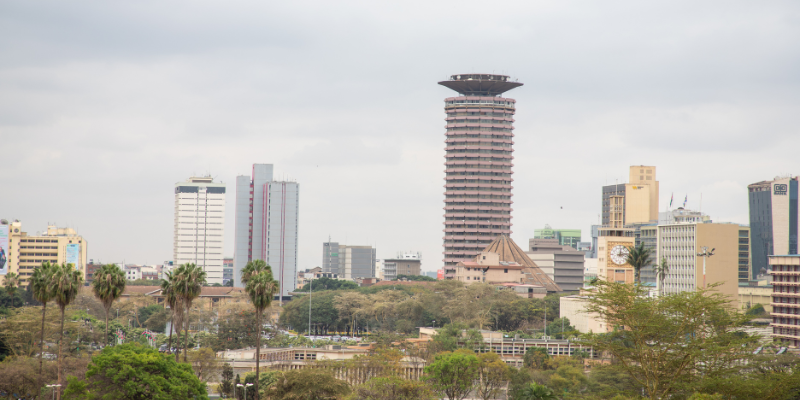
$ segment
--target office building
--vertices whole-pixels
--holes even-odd
[[[529,251],[525,253],[531,258],[542,271],[546,272],[561,289],[566,292],[577,291],[584,285],[584,253],[579,251],[568,245],[561,245],[557,239],[529,239]]]
[[[659,289],[663,294],[673,294],[685,291],[694,291],[714,283],[722,283],[716,290],[727,296],[734,302],[738,302],[739,238],[741,228],[738,224],[705,222],[678,222],[658,226],[657,249],[656,260],[666,259],[669,270]],[[706,251],[713,252],[713,256],[703,257],[698,255]]]
[[[399,253],[396,257],[383,260],[382,270],[383,280],[395,280],[399,275],[416,276],[421,275],[421,253],[406,252],[404,253]]]
[[[173,259],[177,265],[192,263],[202,268],[206,273],[206,280],[209,284],[222,283],[222,262],[224,246],[225,200],[226,186],[222,183],[215,183],[209,175],[205,177],[191,177],[187,181],[175,183],[174,226],[174,242]]]
[[[771,325],[773,329],[772,336],[784,345],[797,348],[800,344],[800,255],[782,255],[778,256],[770,256],[768,262],[774,278],[772,282],[773,289],[772,298],[772,304],[773,308],[771,313],[772,321]]]
[[[37,232],[34,236],[22,231],[22,225],[20,221],[16,220],[10,223],[3,219],[0,223],[0,259],[4,261],[0,267],[0,281],[9,272],[15,273],[20,277],[20,287],[26,287],[35,267],[39,266],[45,262],[60,264],[71,264],[85,276],[87,263],[88,241],[71,228],[59,228],[54,225],[49,225],[44,233]]]
[[[299,186],[297,182],[273,180],[273,166],[269,164],[253,164],[252,176],[236,176],[235,239],[233,269],[235,287],[243,287],[241,280],[242,270],[250,260],[263,260],[271,267],[274,278],[280,283],[279,295],[283,298],[295,289],[297,273],[299,195]]]
[[[376,249],[371,246],[361,246],[341,245],[337,242],[329,242],[323,243],[322,267],[322,272],[335,274],[341,278],[348,280],[354,280],[357,278],[363,278],[376,277],[375,264],[376,266]],[[384,278],[386,275],[386,271],[384,271]]]
[[[590,250],[585,257],[595,259],[598,257],[597,248],[598,244],[599,230],[601,227],[601,225],[591,225],[591,245]]]
[[[534,239],[556,239],[559,245],[566,246],[570,246],[576,249],[581,241],[581,230],[577,229],[553,229],[547,223],[543,229],[534,229]]]
[[[798,213],[798,181],[799,177],[778,177],[771,181],[764,181],[748,185],[750,230],[750,246],[752,256],[750,266],[750,278],[755,279],[757,275],[768,271],[768,257],[772,255],[785,255],[798,254],[798,225],[800,225],[800,213]]]
[[[656,166],[630,166],[629,171],[629,183],[603,186],[602,191],[602,226],[608,226],[617,221],[621,221],[623,225],[649,222],[658,220],[659,186],[656,176]],[[611,197],[621,198],[612,203]]]
[[[456,267],[455,280],[463,282],[467,285],[480,282],[492,284],[507,283],[514,283],[523,284],[525,279],[523,271],[524,267],[516,262],[501,261],[498,254],[490,252],[481,252],[471,261],[463,261],[458,263]]]
[[[462,261],[469,261],[486,247],[498,235],[511,235],[513,140],[513,117],[515,113],[515,99],[500,97],[504,92],[523,85],[503,75],[483,74],[454,75],[439,84],[458,92],[459,96],[445,99],[446,126],[445,185],[444,265],[451,267]]]
[[[233,257],[224,257],[223,260],[223,285],[227,284],[230,281],[234,279],[233,266]]]

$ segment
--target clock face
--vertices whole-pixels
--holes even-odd
[[[627,263],[627,258],[629,251],[626,247],[621,245],[617,245],[612,248],[610,252],[610,257],[613,262],[618,265],[622,265]]]

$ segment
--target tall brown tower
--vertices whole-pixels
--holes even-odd
[[[445,187],[444,271],[446,276],[453,273],[457,262],[470,260],[499,235],[511,235],[511,201],[513,154],[513,126],[516,100],[500,96],[505,92],[523,84],[511,81],[508,76],[488,74],[460,74],[438,83],[457,92],[459,96],[445,99],[446,124]]]

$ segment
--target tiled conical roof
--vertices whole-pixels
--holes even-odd
[[[523,271],[525,275],[525,283],[539,285],[545,287],[548,292],[561,292],[562,290],[547,274],[543,272],[527,254],[509,237],[505,235],[498,235],[482,252],[489,252],[499,254],[500,261],[515,262],[525,267]]]

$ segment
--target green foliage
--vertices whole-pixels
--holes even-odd
[[[217,332],[209,338],[210,342],[206,344],[211,346],[215,351],[219,351],[232,349],[251,348],[256,346],[257,333],[259,331],[256,320],[256,314],[254,310],[244,310],[220,316],[217,322]]]
[[[305,368],[304,369],[294,370],[279,373],[276,381],[266,393],[273,398],[287,400],[311,400],[338,399],[342,398],[350,393],[350,386],[345,382],[334,378],[333,373],[327,369]]]
[[[316,329],[319,329],[321,333],[337,327],[339,324],[339,316],[338,312],[334,306],[334,299],[339,293],[330,291],[312,295],[312,323]],[[302,296],[294,299],[283,307],[283,311],[280,316],[280,324],[291,327],[298,332],[306,332],[308,328],[309,314],[309,296]]]
[[[122,345],[105,347],[102,352],[94,357],[89,365],[85,380],[69,379],[65,399],[153,399],[157,400],[186,399],[207,399],[206,387],[193,373],[189,364],[180,364],[152,348],[135,344],[124,344]]]
[[[354,388],[349,400],[432,400],[436,398],[434,391],[424,382],[407,380],[392,376],[394,377],[381,377],[373,378],[364,384]]]
[[[666,398],[673,394],[692,393],[701,380],[736,376],[742,373],[747,361],[753,359],[752,352],[757,343],[755,338],[739,333],[747,325],[748,317],[739,313],[731,307],[726,297],[714,291],[716,285],[693,292],[686,292],[654,298],[647,296],[646,289],[638,285],[629,285],[606,282],[599,282],[595,294],[589,298],[586,312],[598,314],[610,326],[621,328],[606,334],[588,334],[582,344],[592,346],[595,351],[606,352],[620,362],[619,366],[645,388],[645,393],[652,399]]]
[[[633,267],[635,276],[635,282],[640,284],[641,269],[647,266],[651,263],[651,258],[652,249],[645,247],[644,241],[640,241],[639,245],[628,247],[628,254],[626,258],[627,263]]]
[[[523,388],[523,389],[515,399],[516,400],[558,400],[558,397],[554,394],[553,390],[543,385],[538,384],[534,383],[530,383]]]
[[[634,398],[638,398],[642,392],[643,386],[626,372],[623,368],[616,364],[610,365],[602,365],[593,367],[589,375],[589,387],[588,392],[592,393],[600,398],[610,398],[619,395]]]
[[[493,352],[478,354],[479,363],[478,368],[478,386],[476,390],[479,397],[484,400],[494,399],[498,397],[510,378],[510,367],[503,361],[497,353]]]
[[[526,351],[523,360],[523,365],[528,368],[542,370],[546,369],[548,365],[547,362],[550,358],[546,348],[538,347],[529,347]]]
[[[434,361],[425,368],[426,379],[439,394],[446,397],[451,400],[462,399],[473,390],[478,374],[479,360],[477,356],[464,352],[458,351],[454,352],[441,353],[435,357]]]
[[[399,274],[401,275],[397,275],[396,281],[406,280],[407,281],[413,281],[432,282],[436,282],[437,280],[436,278],[428,277],[430,276],[418,275],[409,275]]]
[[[360,287],[354,282],[347,280],[332,279],[325,277],[320,277],[312,281],[312,283],[304,285],[302,288],[295,290],[295,292],[308,292],[310,288],[313,293],[324,291],[337,290],[355,290]]]
[[[765,310],[764,306],[761,304],[757,303],[751,307],[746,311],[746,315],[753,316],[760,316],[767,315],[767,313]]]
[[[580,333],[576,330],[574,326],[571,326],[568,318],[564,317],[565,318],[557,318],[553,320],[553,322],[549,323],[547,327],[547,335],[552,337],[556,339],[563,339],[573,337],[577,337]]]
[[[93,293],[102,303],[105,313],[105,344],[108,345],[108,322],[110,309],[113,302],[121,296],[126,286],[125,273],[116,264],[105,264],[95,271],[91,285]]]
[[[279,290],[279,283],[273,277],[271,267],[262,260],[255,260],[247,263],[242,272],[242,281],[245,285],[245,290],[249,297],[256,311],[256,372],[255,389],[256,393],[260,393],[259,387],[260,361],[260,353],[263,325],[261,321],[261,316],[264,310],[270,306],[274,296]]]

